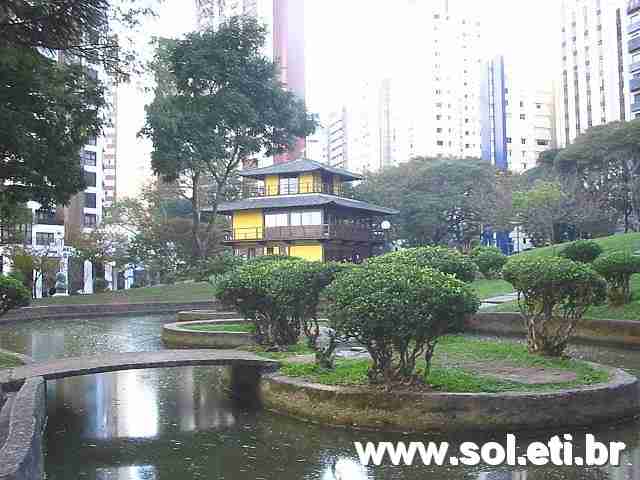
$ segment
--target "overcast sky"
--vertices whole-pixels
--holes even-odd
[[[391,59],[402,52],[393,52],[389,38],[402,30],[403,25],[392,21],[394,0],[294,0],[305,1],[305,13],[307,100],[309,110],[324,115],[342,105],[349,94],[349,86],[361,79],[367,68],[382,75],[390,66],[382,59]],[[557,59],[558,17],[559,0],[468,0],[470,8],[481,6],[484,41],[483,49],[487,58],[499,54],[503,54],[523,68],[534,82],[548,82],[552,79]],[[149,155],[151,145],[135,136],[144,123],[144,105],[152,99],[142,91],[142,79],[135,79],[129,84],[119,89],[118,140],[118,196],[135,196],[143,184],[150,180]],[[139,51],[149,56],[148,42],[155,36],[178,37],[195,28],[195,11],[192,0],[164,0],[157,18],[146,21],[139,42]]]

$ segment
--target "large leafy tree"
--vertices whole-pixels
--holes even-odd
[[[86,144],[89,137],[97,135],[102,127],[102,121],[99,110],[104,106],[103,89],[98,83],[87,76],[80,66],[59,64],[31,48],[0,48],[0,179],[0,202],[10,206],[33,200],[39,202],[46,208],[67,203],[71,196],[81,190],[84,186],[79,154],[81,147]]]
[[[315,129],[316,119],[307,113],[303,102],[281,86],[277,65],[260,53],[265,41],[265,29],[253,19],[246,17],[233,17],[216,31],[192,33],[183,40],[165,40],[159,43],[152,67],[157,81],[154,100],[146,109],[146,125],[141,133],[153,141],[152,168],[165,182],[179,182],[182,191],[192,203],[192,230],[194,253],[202,259],[206,255],[209,235],[215,224],[218,203],[232,195],[233,178],[242,161],[261,153],[269,156],[289,150],[297,138],[309,135]],[[207,219],[203,218],[204,206],[209,206]],[[204,222],[206,226],[203,233],[201,226]]]
[[[598,202],[598,207],[614,210],[624,219],[625,231],[638,229],[640,222],[640,119],[627,122],[615,122],[592,128],[576,139],[574,143],[559,153],[554,159],[554,167],[564,177],[571,176],[575,178],[575,183],[578,192],[588,198]]]
[[[135,70],[136,52],[133,43],[133,34],[144,16],[154,14],[153,8],[159,0],[40,0],[36,1],[14,0],[6,0],[0,3],[0,48],[24,48],[39,49],[51,52],[62,52],[67,58],[80,59],[89,63],[101,65],[109,72],[124,78]]]
[[[392,219],[397,226],[397,236],[411,245],[443,244],[452,243],[463,247],[473,238],[479,238],[482,224],[499,228],[510,220],[511,195],[508,176],[499,172],[487,162],[475,159],[446,159],[416,158],[410,161],[369,176],[356,188],[355,197],[399,209],[400,213]]]

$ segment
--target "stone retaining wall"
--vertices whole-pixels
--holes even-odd
[[[176,313],[183,310],[215,309],[218,305],[213,302],[163,302],[141,303],[105,304],[85,305],[56,305],[36,307],[27,307],[13,310],[0,317],[0,323],[28,320],[41,319],[84,318],[141,314],[155,314]]]
[[[575,331],[573,338],[577,340],[610,345],[640,346],[640,321],[622,320],[605,320],[585,319],[580,322]],[[479,313],[466,321],[467,331],[499,335],[517,335],[521,336],[526,334],[524,322],[520,314],[516,313],[488,312],[490,313]]]
[[[432,393],[371,391],[372,389],[321,385],[275,374],[263,377],[260,387],[261,399],[266,408],[281,413],[323,424],[346,426],[357,428],[407,432],[431,431],[438,432],[534,430],[564,427],[588,426],[632,417],[640,411],[639,384],[636,378],[618,369],[611,369],[610,383],[545,393]]]
[[[46,411],[45,382],[43,378],[39,377],[27,380],[16,394],[10,406],[11,407],[7,437],[5,442],[0,449],[0,480],[39,480],[44,478],[43,436],[46,423]]]
[[[255,344],[254,338],[252,334],[243,332],[235,332],[219,331],[221,332],[189,330],[189,325],[214,324],[222,325],[244,323],[245,319],[235,319],[181,322],[177,323],[165,324],[162,331],[162,339],[164,343],[170,346],[178,346],[208,348],[227,349],[232,349]]]

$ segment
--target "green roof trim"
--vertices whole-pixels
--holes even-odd
[[[296,160],[277,164],[267,167],[240,171],[240,176],[249,178],[262,179],[269,175],[274,175],[304,173],[318,171],[323,171],[343,177],[346,181],[363,180],[362,176],[337,167],[333,167],[322,163],[307,159],[300,159]]]

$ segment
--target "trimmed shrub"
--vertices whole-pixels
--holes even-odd
[[[398,382],[417,380],[416,363],[419,358],[424,358],[426,365],[425,376],[427,376],[437,340],[462,318],[476,312],[480,304],[476,295],[460,280],[431,268],[424,268],[399,262],[367,262],[363,265],[342,273],[327,289],[330,325],[340,337],[355,338],[367,349],[373,361],[368,373],[371,383],[383,382],[389,385]]]
[[[28,306],[31,300],[31,295],[28,289],[24,286],[22,282],[12,277],[0,275],[0,315],[1,315],[14,308]]]
[[[526,324],[528,348],[530,352],[550,356],[561,356],[575,328],[588,308],[593,305],[602,303],[606,297],[606,282],[588,266],[568,259],[557,257],[534,258],[530,257],[514,257],[509,260],[503,269],[503,278],[512,284],[517,292],[520,311]]]
[[[477,268],[474,262],[469,258],[463,255],[458,251],[444,247],[434,246],[436,247],[419,247],[400,250],[367,260],[367,263],[398,263],[412,266],[432,268],[441,272],[453,275],[461,281],[469,283],[475,280],[477,272]]]
[[[608,298],[610,306],[618,306],[626,304],[631,301],[630,281],[632,275],[640,272],[640,256],[633,255],[629,252],[617,251],[598,257],[593,263],[593,268],[605,278],[608,284]]]
[[[319,333],[319,327],[316,314],[321,292],[334,278],[337,274],[350,267],[342,264],[314,262],[286,258],[279,261],[251,261],[224,276],[215,284],[216,296],[224,304],[234,307],[248,320],[254,323],[256,330],[256,339],[262,345],[280,348],[297,343],[303,330],[310,339],[311,346],[315,346]]]
[[[603,253],[603,248],[596,242],[592,240],[579,240],[569,244],[560,252],[559,256],[581,263],[591,263]]]
[[[488,279],[495,278],[499,276],[504,265],[506,264],[508,257],[503,254],[501,250],[495,247],[485,246],[480,246],[473,249],[469,255],[478,268],[481,273]]]

